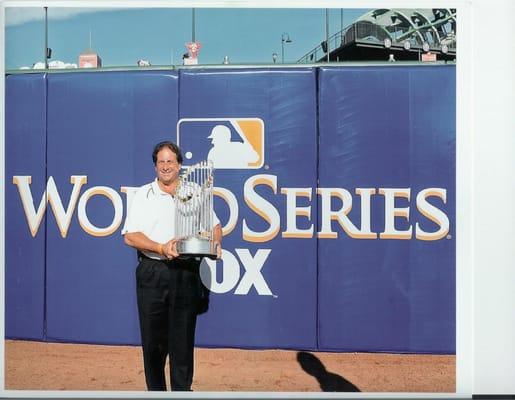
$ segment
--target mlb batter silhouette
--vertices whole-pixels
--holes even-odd
[[[211,139],[213,147],[210,150],[207,158],[213,162],[214,168],[245,168],[259,159],[259,155],[254,149],[243,134],[238,132],[243,140],[243,142],[231,141],[231,131],[226,125],[216,125],[212,130],[208,138]]]

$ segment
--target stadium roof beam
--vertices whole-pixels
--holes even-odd
[[[455,21],[454,17],[451,15],[440,20],[432,22],[429,22],[429,23],[409,31],[405,33],[398,38],[396,39],[401,40],[411,35],[417,30],[425,29],[437,26],[443,25],[451,19]]]
[[[395,16],[396,15],[397,15],[405,20],[416,32],[420,38],[423,43],[425,39],[417,28],[417,27],[410,18],[405,15],[404,13],[397,10],[391,10]]]
[[[439,43],[440,41],[441,43],[441,39],[439,34],[436,28],[431,23],[427,17],[423,14],[417,11],[415,11],[414,14],[418,16],[422,19],[426,21],[429,24],[431,24],[431,27],[432,29],[435,33]]]

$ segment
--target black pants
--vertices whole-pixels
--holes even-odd
[[[201,283],[198,270],[199,261],[190,260],[158,261],[139,255],[140,262],[136,270],[137,298],[143,353],[145,376],[148,390],[157,391],[166,391],[166,385],[164,369],[167,355],[169,356],[171,390],[186,391],[191,390],[194,366],[193,359],[195,328],[201,290]]]

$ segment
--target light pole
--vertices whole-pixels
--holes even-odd
[[[45,41],[44,58],[45,70],[48,69],[48,28],[47,9],[49,7],[44,7],[45,15]]]
[[[330,55],[329,36],[329,12],[327,8],[325,10],[325,14],[326,32],[326,38],[327,56],[327,62],[330,62]]]
[[[281,36],[282,54],[282,62],[284,65],[284,43],[291,43],[292,41],[290,38],[288,33],[283,33]]]
[[[190,40],[194,43],[196,38],[195,37],[195,8],[192,8],[192,40]]]

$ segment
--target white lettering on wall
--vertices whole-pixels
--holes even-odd
[[[395,198],[405,198],[409,203],[410,197],[410,188],[400,189],[380,188],[379,193],[383,195],[385,199],[385,225],[384,232],[380,233],[380,239],[411,239],[412,235],[412,228],[410,225],[409,229],[401,231],[395,228],[395,217],[402,217],[409,221],[409,217],[410,207],[405,207],[399,208],[395,207]]]
[[[236,226],[238,220],[239,212],[239,208],[237,200],[234,194],[230,191],[224,188],[218,187],[213,187],[213,194],[219,197],[225,201],[229,208],[229,216],[228,220],[226,224],[222,226],[222,232],[223,236],[227,236],[233,231]]]
[[[17,185],[32,236],[35,237],[38,231],[41,222],[46,210],[46,203],[50,203],[52,210],[62,237],[66,238],[73,214],[82,186],[87,183],[87,176],[74,176],[69,180],[73,185],[72,191],[68,205],[65,210],[58,191],[52,176],[49,177],[46,189],[42,196],[37,212],[35,210],[33,197],[30,188],[31,180],[31,176],[13,176],[13,183]]]
[[[259,185],[266,185],[272,188],[274,194],[277,194],[277,177],[273,175],[256,175],[248,178],[244,185],[244,199],[249,208],[265,220],[269,224],[269,228],[263,232],[258,232],[254,231],[249,228],[245,219],[243,219],[243,239],[250,242],[265,242],[271,240],[277,235],[280,230],[280,216],[278,210],[269,202],[255,192],[255,187]]]
[[[79,224],[85,232],[94,236],[107,236],[113,234],[119,227],[122,221],[124,205],[121,196],[112,188],[104,186],[91,187],[81,194],[82,187],[88,182],[86,175],[72,175],[69,182],[73,185],[69,201],[64,205],[53,177],[49,177],[45,191],[41,195],[37,209],[34,204],[34,197],[31,190],[32,176],[13,176],[13,182],[17,187],[31,235],[36,236],[49,203],[62,237],[66,238],[76,207]],[[355,193],[361,201],[359,219],[361,223],[359,229],[349,216],[352,209],[354,198],[350,191],[344,188],[315,188],[320,198],[320,209],[318,238],[337,239],[339,232],[332,222],[337,222],[341,229],[350,237],[356,239],[377,239],[378,233],[372,231],[371,205],[373,196],[377,196],[376,188],[356,188]],[[260,185],[265,185],[272,189],[271,196],[277,195],[278,187],[277,176],[260,174],[249,177],[244,184],[244,200],[247,206],[267,223],[268,227],[261,232],[250,228],[247,219],[242,219],[242,239],[249,242],[265,242],[274,239],[281,230],[281,215],[278,209],[263,196],[257,193],[256,188]],[[410,222],[410,208],[411,188],[379,188],[378,192],[384,203],[384,231],[379,233],[379,239],[412,239],[413,226]],[[285,229],[282,233],[282,238],[313,238],[314,225],[311,221],[312,215],[312,188],[294,188],[282,187],[281,192],[285,197]],[[420,222],[415,222],[415,236],[416,240],[433,241],[445,238],[450,229],[450,221],[445,212],[428,201],[429,197],[439,197],[446,205],[447,193],[445,188],[431,188],[422,189],[416,196],[416,209],[420,215],[436,224],[438,228],[434,231],[429,231],[421,226]],[[93,225],[87,214],[87,203],[95,194],[109,198],[115,214],[108,226],[100,227]],[[240,211],[238,200],[231,190],[220,187],[214,187],[215,196],[225,201],[229,209],[229,216],[222,229],[225,236],[233,232],[238,223]],[[119,191],[126,194],[125,210],[129,208],[133,197],[138,188],[122,186]],[[395,224],[402,218],[410,226],[405,229],[398,229]],[[303,229],[298,228],[299,218],[304,218],[310,223]],[[405,207],[396,206],[396,200],[407,203]],[[302,206],[298,205],[299,197],[309,204]]]
[[[253,286],[259,295],[268,296],[273,296],[273,295],[261,271],[267,259],[271,252],[271,249],[258,249],[253,257],[248,249],[234,249],[240,259],[244,269],[244,273],[240,281],[240,265],[236,257],[229,251],[224,249],[222,252],[222,259],[217,261],[205,258],[201,264],[200,269],[200,276],[203,283],[209,290],[215,293],[226,293],[235,288],[234,294],[239,295],[247,295]],[[217,267],[222,269],[222,279],[219,283],[216,278]]]
[[[311,202],[312,192],[312,188],[282,188],[281,193],[286,195],[287,206],[286,209],[286,231],[282,233],[282,238],[312,238],[314,229],[312,223],[308,229],[299,229],[297,226],[297,217],[307,217],[310,222],[311,218],[311,205],[302,207],[297,206],[297,197],[307,197]]]
[[[78,218],[80,226],[88,233],[91,235],[100,237],[110,235],[116,231],[122,222],[123,209],[123,205],[121,197],[118,193],[109,187],[102,186],[98,186],[87,189],[80,198],[78,205]],[[92,224],[89,219],[86,212],[86,205],[90,198],[96,195],[100,195],[104,196],[110,200],[114,209],[114,216],[110,225],[104,228],[100,228]]]
[[[417,194],[416,202],[419,212],[427,218],[435,223],[440,227],[436,232],[426,232],[422,230],[418,222],[415,225],[416,238],[420,240],[438,240],[446,236],[449,231],[449,220],[446,214],[431,204],[427,202],[426,198],[432,196],[441,198],[445,204],[447,191],[445,189],[437,188],[429,188],[421,191]]]

